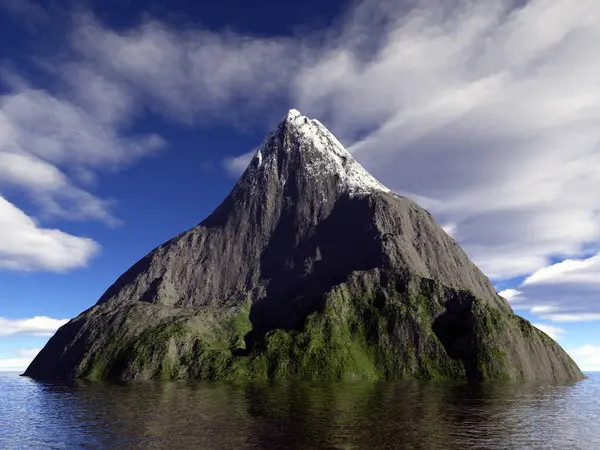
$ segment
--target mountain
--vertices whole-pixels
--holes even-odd
[[[156,248],[125,272],[92,307],[60,328],[23,374],[38,379],[111,378],[300,379],[580,379],[583,373],[555,341],[516,314],[452,238],[446,234],[429,213],[410,200],[393,193],[362,168],[322,124],[292,109],[263,143],[227,198],[204,221]]]

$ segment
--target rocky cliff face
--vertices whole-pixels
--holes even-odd
[[[323,125],[292,110],[275,130],[269,134],[228,197],[205,221],[153,250],[120,277],[92,307],[61,328],[31,364],[24,375],[47,379],[98,378],[205,378],[210,379],[319,378],[336,379],[369,378],[536,379],[575,379],[583,377],[576,365],[554,341],[515,314],[482,273],[425,210],[408,199],[394,194],[365,171]]]

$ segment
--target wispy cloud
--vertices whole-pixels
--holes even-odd
[[[521,296],[521,292],[515,289],[508,289],[498,292],[499,295],[503,297],[508,301],[512,303],[518,301]]]
[[[241,155],[234,157],[226,157],[223,161],[223,166],[229,175],[234,178],[238,178],[245,170],[256,153],[257,149],[254,149],[250,151]]]
[[[37,349],[24,349],[17,352],[9,356],[5,357],[0,357],[0,372],[20,372],[24,371],[39,352],[41,350],[36,348]]]
[[[302,63],[304,53],[300,40],[288,37],[274,38],[257,38],[229,32],[220,33],[196,28],[173,30],[157,20],[149,20],[139,27],[122,31],[108,29],[94,17],[88,14],[75,15],[75,25],[72,40],[73,46],[94,70],[99,69],[125,83],[142,97],[144,104],[157,112],[191,124],[203,124],[217,120],[224,120],[232,123],[258,111],[264,112],[273,101],[287,94],[287,87]]]
[[[114,120],[118,113],[108,108],[120,109],[118,101],[111,107],[106,106],[106,96],[92,94],[105,100],[95,102],[90,99],[92,107],[79,105],[68,99],[56,97],[45,91],[21,86],[0,97],[0,186],[12,185],[29,192],[39,203],[44,213],[75,219],[98,219],[113,225],[116,221],[109,210],[110,202],[100,199],[71,182],[62,169],[92,171],[105,168],[118,167],[159,149],[164,143],[160,137],[152,135],[131,138],[121,136]]]
[[[0,336],[3,336],[19,334],[24,334],[42,337],[48,337],[53,335],[59,327],[68,322],[68,319],[56,319],[44,316],[37,316],[32,318],[16,319],[11,319],[0,317]]]
[[[541,314],[540,317],[550,320],[554,322],[564,323],[581,322],[585,322],[600,321],[600,313],[593,313],[579,312],[581,313],[574,312],[569,313],[557,313]]]
[[[579,366],[583,371],[593,371],[595,372],[600,371],[600,346],[596,345],[585,345],[580,347],[571,349],[569,350],[569,354],[573,357]]]
[[[600,258],[597,254],[588,258],[578,259],[569,259],[541,268],[529,276],[515,289],[511,289],[509,296],[503,295],[518,309],[527,310],[538,317],[555,322],[569,322],[600,321],[600,283],[598,279],[600,272]],[[507,291],[502,291],[501,295]]]
[[[578,284],[597,285],[600,291],[600,279],[597,277],[600,272],[600,255],[596,255],[589,258],[579,260],[567,259],[555,264],[541,268],[525,279],[522,286],[543,285],[572,284]]]
[[[123,82],[105,77],[85,63],[77,60],[75,53],[65,48],[66,60],[52,61],[39,57],[40,67],[46,67],[59,82],[52,90],[32,85],[24,76],[0,66],[0,80],[5,88],[0,97],[0,268],[15,270],[42,270],[63,271],[86,265],[99,248],[98,244],[89,239],[72,236],[59,230],[45,228],[38,222],[57,217],[69,220],[99,220],[111,226],[121,223],[111,210],[114,200],[101,198],[89,190],[98,173],[119,169],[159,150],[165,146],[164,139],[154,134],[136,135],[128,132],[131,121],[138,109],[134,91]],[[35,221],[8,199],[19,192],[28,196],[37,209]],[[11,3],[5,6],[14,13],[26,13]],[[37,4],[24,2],[23,7],[32,8]]]
[[[549,336],[556,340],[566,333],[567,332],[563,329],[552,325],[547,324],[536,323],[532,324],[537,328],[545,333]]]
[[[99,251],[99,245],[91,239],[73,236],[56,229],[41,228],[34,220],[14,205],[0,196],[0,268],[14,270],[47,270],[60,272],[86,265],[89,259]]]

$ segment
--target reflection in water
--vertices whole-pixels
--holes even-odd
[[[432,449],[473,448],[600,448],[600,376],[593,374],[584,382],[568,384],[518,383],[487,383],[472,385],[455,382],[387,382],[321,383],[299,382],[279,383],[153,382],[48,384],[4,374],[0,378],[0,448],[29,447],[49,448],[78,446],[132,448],[157,448],[168,447],[216,449],[231,448],[299,449],[404,448]]]

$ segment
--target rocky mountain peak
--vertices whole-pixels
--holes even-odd
[[[240,179],[240,183],[256,185],[260,176],[266,171],[275,171],[283,186],[289,180],[288,173],[293,171],[304,176],[309,183],[321,183],[326,179],[336,178],[337,187],[339,192],[348,192],[351,196],[377,191],[390,192],[388,188],[378,181],[358,163],[339,141],[321,122],[303,115],[296,109],[291,109],[274,131],[269,134],[260,146],[251,162],[245,175]],[[248,176],[252,180],[245,180]]]
[[[116,280],[93,306],[60,328],[24,373],[38,379],[109,378],[124,379],[139,378],[263,379],[322,379],[331,380],[382,379],[579,379],[583,376],[576,365],[554,341],[513,312],[488,279],[425,210],[407,198],[396,195],[370,175],[319,121],[306,117],[296,110],[290,110],[275,130],[268,135],[228,197],[204,221],[152,250]]]

